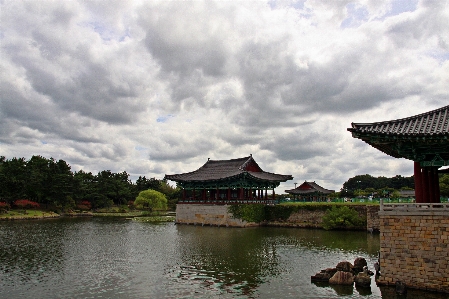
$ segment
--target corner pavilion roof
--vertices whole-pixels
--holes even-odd
[[[305,182],[296,188],[294,189],[289,190],[285,190],[285,193],[302,195],[315,193],[316,194],[328,194],[333,193],[336,191],[334,190],[329,190],[324,188],[320,186],[314,182],[309,182],[305,181]]]
[[[263,171],[251,156],[228,160],[209,160],[201,167],[195,171],[186,173],[169,175],[165,175],[165,179],[166,179],[178,182],[200,182],[224,180],[245,174],[250,178],[257,180],[276,182],[284,182],[294,178],[290,175],[275,174]]]
[[[449,105],[441,108],[417,115],[401,119],[380,122],[368,123],[351,123],[352,127],[348,129],[354,138],[359,138],[377,149],[387,154],[396,158],[404,158],[416,161],[421,162],[422,166],[438,166],[449,165]]]

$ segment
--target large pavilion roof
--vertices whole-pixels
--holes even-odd
[[[417,115],[400,119],[388,121],[369,123],[352,123],[352,127],[348,129],[354,138],[359,138],[377,149],[391,156],[398,158],[404,158],[419,162],[424,166],[438,166],[449,165],[449,105],[441,108]]]
[[[263,171],[256,162],[251,155],[250,156],[236,159],[226,160],[208,160],[203,166],[196,170],[191,172],[179,174],[165,175],[165,179],[166,179],[178,182],[206,182],[223,180],[244,175],[252,179],[273,182],[284,182],[294,178],[290,175],[275,174]]]
[[[285,190],[286,193],[300,195],[305,195],[314,193],[315,194],[328,194],[336,192],[333,190],[326,189],[314,182],[309,182],[305,181],[305,182],[296,188],[294,189],[289,190]]]

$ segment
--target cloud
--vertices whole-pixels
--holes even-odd
[[[232,1],[180,1],[114,1],[104,2],[5,1],[1,3],[0,110],[0,147],[5,157],[30,157],[35,154],[66,160],[75,169],[96,172],[103,170],[127,171],[134,179],[140,175],[162,178],[165,174],[196,170],[209,159],[227,159],[253,155],[264,170],[294,175],[296,181],[315,180],[326,188],[339,190],[344,181],[355,175],[368,173],[377,176],[412,175],[411,161],[391,158],[352,137],[346,130],[352,122],[380,121],[410,116],[447,105],[449,78],[449,25],[449,9],[442,1],[308,1]],[[282,185],[277,192],[293,187],[293,181]]]

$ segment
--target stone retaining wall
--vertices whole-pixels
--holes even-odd
[[[439,210],[428,209],[424,211],[409,209],[399,209],[380,212],[380,233],[381,244],[380,257],[381,275],[378,280],[378,284],[393,285],[398,281],[404,282],[408,287],[449,293],[449,213]]]
[[[259,224],[248,222],[233,218],[232,214],[228,213],[228,209],[229,205],[217,205],[195,204],[178,204],[176,212],[176,223],[185,224],[222,226],[241,227],[254,226]],[[306,209],[302,209],[292,214],[286,221],[272,221],[263,224],[270,226],[295,227],[304,228],[322,228],[322,219],[327,211],[320,209],[314,210]],[[367,217],[367,230],[372,231],[379,231],[379,217],[378,219],[379,206],[354,205],[350,208],[356,209],[361,217]]]
[[[176,223],[179,224],[204,225],[222,226],[233,227],[244,227],[254,225],[245,221],[238,219],[233,218],[232,214],[228,213],[228,205],[217,205],[195,204],[178,204],[176,211]]]

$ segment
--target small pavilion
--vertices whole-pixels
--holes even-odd
[[[405,158],[414,161],[415,198],[417,203],[440,203],[439,177],[438,176],[439,168],[449,165],[449,105],[441,108],[421,114],[401,119],[381,122],[369,123],[352,123],[352,127],[348,129],[354,138],[360,139],[377,149],[395,158]]]
[[[274,189],[279,186],[281,182],[293,179],[291,175],[276,174],[263,171],[253,158],[251,154],[250,156],[242,158],[227,160],[208,160],[205,164],[195,171],[181,174],[165,175],[165,179],[177,182],[178,186],[182,187],[182,199],[177,203],[182,204],[196,203],[194,204],[213,204],[220,205],[242,203],[252,203],[275,204],[275,193]],[[268,190],[272,190],[271,196],[268,195]]]
[[[320,186],[314,182],[308,182],[306,181],[294,189],[289,190],[285,190],[285,192],[294,195],[295,200],[310,201],[327,201],[328,195],[335,192],[335,190],[329,190],[324,188]]]

